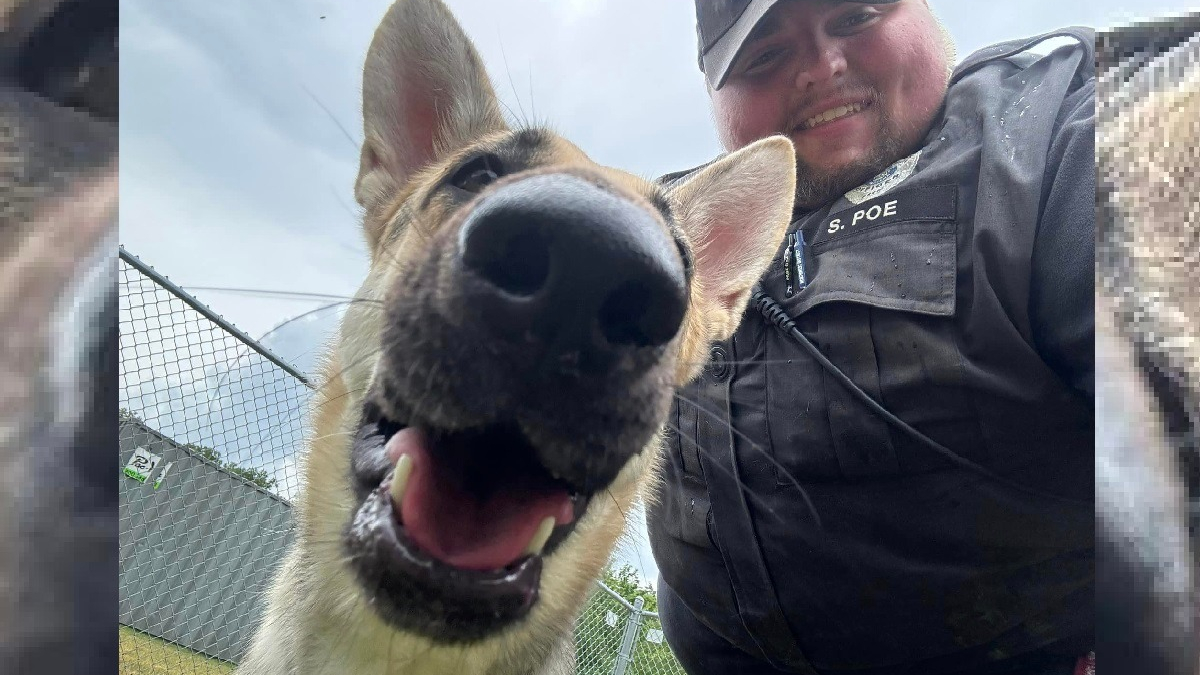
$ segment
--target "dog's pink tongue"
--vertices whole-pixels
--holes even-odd
[[[557,524],[569,523],[573,518],[573,509],[567,491],[516,487],[502,489],[483,501],[464,492],[456,482],[441,474],[432,457],[424,434],[414,428],[405,428],[388,440],[387,453],[394,464],[405,453],[411,458],[412,467],[399,509],[401,522],[408,535],[424,552],[441,561],[458,568],[484,571],[501,569],[521,558],[545,517],[554,517]]]

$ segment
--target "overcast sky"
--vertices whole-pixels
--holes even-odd
[[[215,287],[352,295],[364,274],[366,260],[352,195],[358,155],[361,64],[374,29],[391,0],[170,0],[121,0],[121,244],[256,338],[282,322],[320,307],[324,303],[200,289]],[[451,0],[447,1],[479,48],[502,100],[518,115],[548,122],[598,161],[650,177],[699,164],[719,152],[708,111],[702,77],[696,67],[693,5],[685,0]],[[989,44],[1076,23],[1096,27],[1200,8],[1197,3],[1174,0],[1124,1],[930,0],[958,43],[960,57]],[[313,314],[270,336],[270,346],[305,369],[337,315],[328,311]],[[656,574],[643,534],[625,555],[650,579]]]

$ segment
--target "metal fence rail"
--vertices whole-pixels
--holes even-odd
[[[291,501],[299,489],[297,462],[303,447],[311,389],[303,375],[122,248],[120,268],[121,337],[120,356],[120,571],[121,675],[169,673],[204,675],[231,672],[245,651],[262,609],[262,592],[291,539]],[[675,675],[683,672],[663,640],[657,614],[643,610],[641,597],[633,605],[603,584],[598,584],[575,628],[578,671],[581,675]]]
[[[631,603],[603,583],[597,583],[593,594],[576,624],[575,631],[578,675],[683,675],[682,668],[664,640],[657,612],[643,611],[644,601],[640,596]]]

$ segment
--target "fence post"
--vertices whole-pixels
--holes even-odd
[[[634,599],[633,609],[626,621],[625,630],[622,641],[613,671],[613,675],[624,675],[632,659],[632,654],[643,617],[642,609],[644,605],[644,599],[640,596]]]

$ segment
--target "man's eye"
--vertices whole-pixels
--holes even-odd
[[[842,32],[849,32],[868,23],[877,16],[877,12],[869,10],[864,10],[850,14],[836,23],[835,30]]]
[[[782,52],[780,49],[771,49],[760,54],[749,61],[743,71],[747,73],[766,69],[772,63],[773,63]]]

